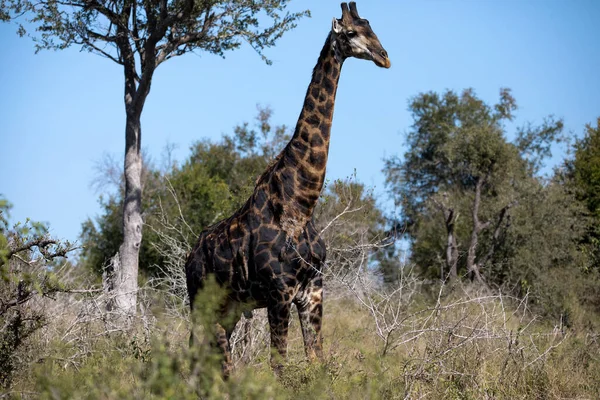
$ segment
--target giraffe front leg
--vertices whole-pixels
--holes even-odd
[[[321,285],[312,284],[296,297],[295,303],[297,307],[304,341],[304,345],[307,358],[311,361],[323,358],[322,347],[322,336],[321,329],[323,308],[322,307],[322,295],[323,293]]]
[[[216,345],[219,348],[222,355],[222,374],[224,379],[228,379],[232,373],[234,365],[231,350],[230,340],[236,325],[239,318],[239,314],[238,303],[227,301],[222,307],[220,311],[220,318],[214,326],[215,327]]]
[[[271,335],[271,368],[277,373],[281,372],[283,366],[282,361],[287,357],[287,342],[288,328],[290,313],[290,302],[274,302],[268,306],[268,317]]]

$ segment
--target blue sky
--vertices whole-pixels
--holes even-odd
[[[392,69],[385,70],[363,60],[348,60],[344,65],[336,104],[327,176],[331,179],[347,177],[356,169],[358,179],[374,188],[382,204],[387,204],[382,171],[384,157],[403,153],[404,134],[412,123],[407,107],[408,99],[424,91],[462,90],[471,86],[485,102],[496,102],[500,87],[510,87],[520,106],[515,123],[509,130],[526,122],[539,123],[549,114],[564,118],[566,128],[581,136],[584,126],[600,115],[600,0],[446,0],[358,1],[359,14],[368,19],[392,59]],[[73,48],[59,52],[42,52],[35,55],[31,41],[17,37],[14,24],[0,24],[0,44],[4,52],[0,70],[0,193],[13,203],[12,221],[28,218],[49,222],[52,234],[71,241],[77,238],[82,220],[99,213],[98,194],[91,187],[96,163],[107,153],[121,159],[124,146],[124,121],[122,69],[111,61]],[[257,103],[270,106],[274,111],[274,122],[294,127],[312,71],[333,19],[340,16],[339,0],[298,0],[291,2],[291,10],[310,8],[313,18],[303,20],[266,53],[274,65],[268,66],[248,47],[221,57],[190,54],[170,60],[158,68],[142,118],[143,146],[156,161],[167,143],[176,143],[175,158],[184,160],[193,141],[205,138],[217,140],[239,123],[255,119]]]

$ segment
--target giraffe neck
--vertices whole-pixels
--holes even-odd
[[[344,60],[337,50],[331,33],[326,41],[312,75],[312,79],[306,94],[303,107],[298,120],[293,137],[280,155],[279,160],[274,166],[273,173],[279,177],[276,181],[282,185],[283,192],[284,218],[292,220],[294,224],[304,224],[309,220],[318,201],[325,179],[335,98],[342,65]]]
[[[331,126],[337,89],[342,65],[344,60],[336,47],[334,36],[330,33],[326,41],[312,75],[312,79],[307,91],[303,107],[292,138],[284,149],[258,180],[255,192],[264,191],[272,202],[276,218],[280,221],[282,228],[290,235],[297,235],[311,218],[324,184],[329,147]]]
[[[317,202],[324,183],[330,142],[330,135],[336,95],[343,59],[336,55],[336,50],[332,42],[332,35],[330,34],[326,41],[312,75],[312,79],[307,91],[302,109],[292,139],[282,153],[283,161],[282,166],[294,169],[297,177],[293,180],[294,188],[293,197],[300,197],[298,206],[310,216]]]
[[[319,172],[323,182],[324,179],[335,100],[342,65],[344,60],[338,53],[331,33],[329,34],[316,65],[313,70],[312,79],[307,91],[302,109],[292,139],[284,150],[284,155],[290,156],[293,160],[299,162],[299,170],[306,168],[312,171]],[[309,156],[324,153],[322,162],[315,162]]]

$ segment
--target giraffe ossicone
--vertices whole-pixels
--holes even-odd
[[[217,324],[217,345],[224,351],[223,372],[226,377],[231,373],[232,365],[229,340],[236,323],[242,312],[239,305],[250,304],[254,308],[267,307],[271,336],[271,345],[274,351],[271,363],[274,368],[279,368],[278,356],[286,357],[288,328],[291,304],[297,305],[307,358],[322,358],[322,345],[323,285],[321,272],[326,256],[325,244],[320,238],[312,220],[312,215],[324,184],[334,106],[340,73],[344,61],[351,57],[370,60],[380,67],[387,68],[391,65],[387,54],[367,21],[359,16],[355,2],[341,4],[342,18],[333,20],[332,27],[317,62],[293,136],[288,144],[258,179],[253,193],[243,206],[231,216],[205,229],[188,257],[185,269],[191,308],[208,275],[213,275],[218,283],[227,290],[227,296],[221,308],[223,322],[227,313],[236,312],[234,322]]]

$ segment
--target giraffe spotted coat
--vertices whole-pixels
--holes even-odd
[[[244,309],[267,307],[272,347],[284,358],[287,350],[287,334],[291,304],[297,306],[307,356],[311,359],[322,356],[322,340],[321,327],[323,311],[322,268],[326,258],[326,249],[314,226],[312,215],[324,184],[334,106],[342,64],[346,58],[353,57],[371,60],[381,67],[389,68],[390,63],[386,53],[367,21],[359,17],[355,3],[350,1],[350,6],[342,2],[342,19],[333,19],[332,27],[318,59],[293,136],[288,144],[257,181],[254,192],[242,207],[231,216],[203,230],[185,265],[190,304],[194,308],[196,296],[209,275],[213,275],[218,283],[227,290],[227,297],[221,309],[223,316],[233,313],[236,322]],[[217,324],[217,343],[224,353],[223,371],[226,377],[231,372],[232,364],[229,342],[235,323],[223,323]],[[272,356],[272,365],[278,369],[279,365]]]

